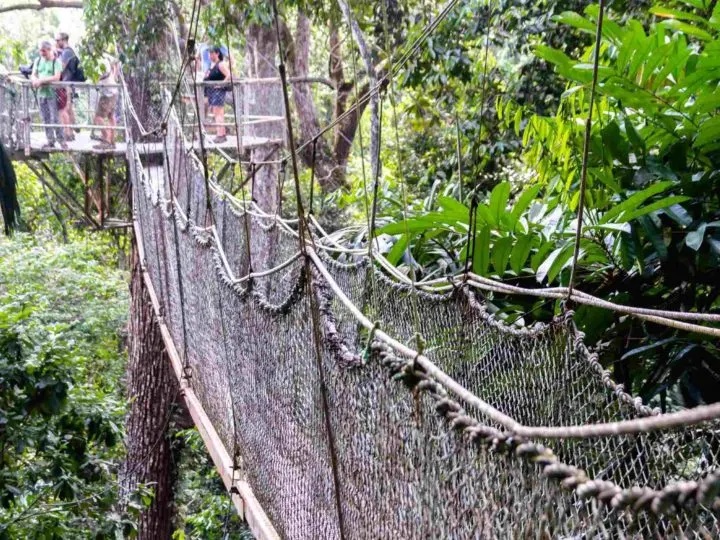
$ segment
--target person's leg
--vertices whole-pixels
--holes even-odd
[[[38,99],[42,121],[45,124],[51,124],[51,119],[48,102],[55,99],[54,97],[50,98],[43,97],[39,97]],[[53,129],[49,127],[45,127],[45,132],[48,144],[53,145],[55,142],[55,133]]]
[[[70,88],[68,99],[68,111],[69,123],[72,125],[76,125],[77,123],[76,117],[74,109],[73,99],[74,91]]]
[[[66,139],[70,139],[70,128],[67,127],[70,123],[69,113],[68,108],[68,104],[63,108],[58,110],[58,115],[61,123],[64,127],[64,134]]]
[[[226,133],[225,126],[223,125],[224,121],[224,106],[217,106],[213,108],[215,123],[217,124],[216,135],[219,137],[224,137]]]
[[[49,113],[52,120],[50,123],[55,124],[59,124],[59,118],[57,104],[57,99],[50,98],[48,102]],[[62,127],[55,127],[55,139],[61,143],[64,143],[64,131]]]
[[[107,123],[108,129],[106,129],[106,135],[105,139],[108,144],[114,145],[114,134],[115,132],[113,128],[117,125],[113,111],[108,118]]]

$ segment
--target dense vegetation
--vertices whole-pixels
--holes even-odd
[[[467,266],[478,274],[525,287],[568,285],[577,217],[585,125],[589,110],[598,4],[570,0],[547,0],[540,2],[464,0],[454,10],[381,92],[382,140],[378,206],[379,243],[391,262],[418,280],[461,272]],[[606,12],[600,41],[599,72],[590,136],[585,216],[575,287],[608,300],[634,306],[717,313],[720,308],[720,5],[712,0],[630,1],[613,3]],[[127,307],[124,274],[116,270],[125,245],[116,239],[91,237],[67,225],[73,220],[22,170],[20,187],[25,225],[32,232],[0,243],[0,385],[13,381],[14,392],[0,392],[0,504],[0,536],[61,536],[69,530],[86,529],[97,535],[133,531],[133,511],[139,511],[153,490],[138,492],[128,514],[117,513],[116,471],[123,454],[121,425],[126,409],[121,388],[125,355],[121,337]],[[384,75],[440,8],[411,0],[349,3],[367,46],[366,55],[351,34],[338,3],[312,0],[282,3],[282,32],[292,74],[326,78],[324,87],[292,87],[299,142],[337,117],[373,80]],[[581,306],[574,318],[615,378],[647,402],[670,409],[717,400],[720,395],[720,354],[716,340]],[[113,49],[131,68],[140,65],[170,19],[186,30],[195,2],[151,0],[139,3],[89,0],[84,14],[90,33],[82,46],[89,56]],[[344,142],[332,131],[318,142],[317,170],[343,170],[325,184],[315,209],[333,225],[364,224],[374,175],[370,162],[372,108],[366,108],[358,125],[342,124]],[[178,507],[184,522],[175,537],[223,537],[229,509],[195,432],[179,432],[176,445],[183,449]],[[268,3],[237,0],[201,1],[200,34],[241,49],[257,29],[273,23]],[[554,317],[564,303],[490,293],[486,299],[496,316],[518,326]],[[20,62],[30,44],[0,35],[0,62]],[[311,155],[301,155],[303,191],[309,192]],[[286,181],[286,211],[292,211],[292,181]],[[348,240],[364,246],[368,239],[361,234]],[[116,51],[114,37],[121,32],[126,38]],[[56,164],[73,183],[71,168]],[[470,220],[476,216],[477,231],[470,234]],[[162,65],[163,73],[173,73],[174,66]]]
[[[22,231],[11,238],[0,238],[0,538],[103,538],[132,537],[135,527],[135,518],[153,497],[153,485],[140,486],[137,491],[121,494],[117,473],[126,453],[123,441],[127,400],[124,390],[124,376],[127,357],[128,274],[117,266],[125,257],[118,249],[117,239],[107,234],[86,232],[76,227],[71,216],[45,193],[28,168],[18,166],[20,202],[23,212]],[[224,533],[239,533],[242,529],[196,430],[175,431],[174,444],[179,461],[177,538],[221,538]],[[60,223],[65,224],[65,241]]]

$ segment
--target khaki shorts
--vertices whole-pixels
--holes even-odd
[[[102,118],[107,118],[109,119],[113,117],[115,111],[118,95],[112,96],[100,96],[97,105],[96,116]]]

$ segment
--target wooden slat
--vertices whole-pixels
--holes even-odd
[[[183,398],[226,488],[230,493],[231,499],[239,515],[245,519],[255,537],[262,540],[273,540],[280,538],[247,482],[234,478],[234,471],[232,459],[204,410],[201,403],[183,375],[183,364],[168,328],[160,314],[160,304],[145,264],[145,252],[138,220],[134,216],[133,226],[142,268],[142,275],[152,303],[172,366],[180,385]],[[145,196],[142,192],[137,196]]]

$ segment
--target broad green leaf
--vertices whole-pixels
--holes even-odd
[[[470,209],[462,203],[451,197],[439,196],[437,199],[438,204],[442,207],[445,212],[454,216],[460,221],[467,223],[469,222],[469,217]]]
[[[667,248],[663,239],[660,231],[653,221],[649,216],[640,216],[639,222],[653,246],[658,255],[662,260],[666,260],[668,255]]]
[[[514,205],[511,212],[511,221],[513,228],[517,222],[532,202],[535,199],[542,188],[542,185],[538,184],[533,184],[524,190],[520,195]]]
[[[615,121],[611,121],[602,129],[602,140],[604,145],[610,152],[613,158],[624,164],[629,164],[629,157],[630,149],[628,143],[622,136],[619,126]]]
[[[660,5],[656,5],[649,9],[649,13],[659,17],[666,18],[698,22],[702,23],[706,22],[704,18],[698,15],[691,13],[668,8]]]
[[[411,233],[418,233],[433,229],[440,227],[450,230],[454,230],[452,225],[456,225],[459,221],[450,214],[438,212],[432,212],[420,217],[404,220],[386,225],[378,230],[377,233],[393,235]]]
[[[636,130],[629,118],[626,116],[624,120],[624,124],[625,130],[629,141],[634,149],[644,154],[646,150],[645,143],[644,141]]]
[[[490,255],[490,228],[488,225],[484,225],[479,231],[476,237],[474,250],[473,263],[473,271],[478,274],[484,276],[488,275]]]
[[[633,356],[639,355],[670,343],[677,341],[678,338],[672,337],[657,341],[649,345],[645,345],[637,348],[632,349],[625,353],[621,358],[622,361]]]
[[[699,128],[697,136],[692,146],[697,148],[717,141],[720,137],[720,114],[705,121]]]
[[[697,113],[704,114],[709,113],[720,107],[720,91],[714,91],[716,92],[699,95],[692,107],[692,110]]]
[[[574,63],[571,58],[566,55],[561,51],[544,45],[538,45],[535,49],[535,55],[559,67],[568,68]]]
[[[562,93],[561,98],[561,99],[565,99],[568,97],[585,88],[584,85],[577,85],[569,88]]]
[[[713,39],[713,36],[708,32],[688,23],[686,23],[676,19],[662,21],[661,25],[669,28],[697,38],[704,41],[709,41]]]
[[[396,265],[403,255],[408,247],[410,235],[402,234],[395,243],[390,251],[387,255],[386,258],[392,265]]]
[[[553,21],[566,24],[585,32],[592,34],[594,34],[596,30],[596,24],[585,18],[579,14],[571,11],[565,11],[553,17]]]
[[[653,196],[663,192],[673,185],[673,181],[662,181],[656,183],[641,191],[633,194],[624,201],[614,206],[601,217],[598,223],[607,223],[624,212],[630,212],[636,209],[646,200]]]
[[[490,194],[489,209],[491,214],[494,218],[496,223],[500,223],[501,215],[505,212],[510,192],[510,184],[507,182],[502,182],[495,186]]]
[[[519,137],[520,136],[520,132],[522,119],[522,113],[521,109],[518,108],[514,116],[514,130],[515,134]]]
[[[619,219],[623,222],[627,222],[652,212],[664,209],[673,205],[685,202],[691,198],[684,196],[669,196],[646,206],[635,210],[622,215]]]
[[[687,246],[695,251],[698,251],[702,245],[704,238],[707,225],[706,223],[702,223],[695,231],[688,232],[685,238],[685,243]]]
[[[584,230],[608,230],[616,232],[622,232],[629,233],[631,230],[631,226],[627,223],[606,223],[604,224],[592,225],[584,227]]]
[[[683,226],[687,226],[691,224],[693,220],[689,214],[683,207],[678,204],[675,204],[663,209],[662,211],[677,223]]]
[[[492,262],[496,273],[502,277],[505,272],[513,245],[513,237],[502,237],[495,241],[492,251]]]
[[[707,239],[710,245],[712,250],[715,254],[715,255],[720,256],[720,240],[715,239],[711,237]]]
[[[523,269],[531,250],[533,237],[530,235],[525,235],[518,237],[512,249],[510,257],[510,266],[515,273],[519,275],[522,270]]]
[[[483,223],[488,224],[494,227],[498,224],[494,216],[491,212],[487,205],[482,203],[478,203],[476,210],[477,214],[478,223]]]
[[[548,283],[552,283],[572,255],[573,249],[573,243],[569,242],[563,246],[555,249],[550,254],[543,262],[538,269],[536,278],[538,282],[544,282],[546,278]]]

